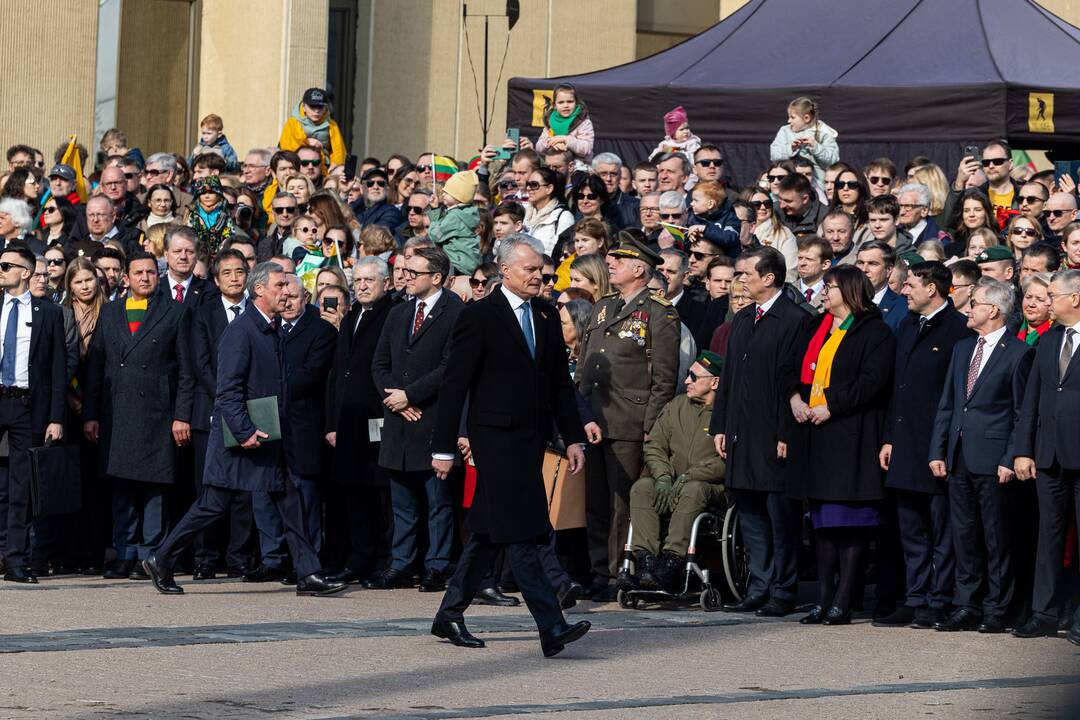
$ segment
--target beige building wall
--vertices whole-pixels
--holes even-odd
[[[53,150],[75,133],[84,145],[92,144],[95,76],[95,43],[97,31],[97,3],[83,0],[50,0],[47,13],[39,0],[4,0],[5,32],[0,35],[0,54],[9,58],[49,58],[45,63],[17,63],[23,70],[7,76],[4,85],[4,111],[0,113],[0,138],[4,152],[11,144],[22,143],[41,149],[48,165],[52,163]],[[2,168],[5,173],[7,166],[5,157]]]

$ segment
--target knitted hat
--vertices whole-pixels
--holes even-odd
[[[673,137],[681,125],[688,122],[688,116],[685,110],[682,106],[678,106],[664,115],[664,124],[666,133],[668,137]]]
[[[474,198],[479,181],[477,174],[471,170],[456,172],[444,185],[444,191],[450,195],[460,203],[465,204],[473,203]]]

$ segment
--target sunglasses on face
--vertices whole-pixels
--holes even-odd
[[[1031,237],[1033,238],[1038,236],[1035,230],[1031,228],[1016,227],[1012,230],[1011,234],[1015,236]]]
[[[1047,215],[1057,218],[1064,216],[1067,213],[1072,211],[1061,209],[1049,209],[1044,211]]]
[[[541,275],[543,283],[546,285],[551,283],[555,280],[556,276],[555,274],[545,274],[547,273]]]
[[[674,219],[679,219],[682,217],[682,213],[666,213],[660,212],[659,215],[661,219],[673,220]]]
[[[315,167],[321,165],[321,160],[315,159],[308,160],[300,159],[300,167]]]
[[[720,167],[723,163],[723,159],[700,159],[695,162],[703,167]]]
[[[273,212],[276,214],[292,214],[297,211],[298,207],[294,205],[292,206],[272,206]]]
[[[859,183],[853,180],[843,181],[834,181],[834,189],[841,190],[845,189],[850,190],[855,190],[859,189]]]
[[[296,233],[311,234],[316,234],[318,228],[312,227],[300,227],[296,229]]]
[[[25,270],[30,270],[32,273],[32,270],[20,264],[7,262],[0,262],[0,272],[8,272],[15,268],[19,268]]]
[[[528,181],[525,186],[528,191],[534,191],[546,186],[548,184],[534,181]],[[587,198],[595,198],[595,195],[591,195]],[[580,198],[585,196],[579,196]]]
[[[691,382],[695,382],[704,377],[695,373],[691,370],[692,371],[688,371],[688,377]]]
[[[717,253],[709,253],[698,251],[692,251],[690,254],[693,259],[700,262],[717,255]]]
[[[878,185],[887,185],[893,183],[893,178],[886,176],[868,176],[868,180],[871,184]]]
[[[49,266],[61,266],[65,264],[65,260],[61,258],[48,258],[45,263]]]
[[[43,214],[50,214],[57,211],[57,208],[54,206],[49,206],[45,208],[44,207]]]
[[[999,166],[1004,164],[1007,160],[1007,158],[986,158],[982,160],[982,164],[984,167]]]
[[[163,174],[163,171],[154,169],[147,169],[144,174],[149,177],[155,177],[159,175]]]
[[[130,173],[126,172],[125,171],[124,176],[127,180],[131,180],[136,178],[138,177],[138,173]]]
[[[589,193],[579,193],[577,197],[578,200],[598,200],[599,196],[597,194]]]
[[[308,203],[301,203],[296,206],[298,213],[302,214],[306,214],[308,207]]]
[[[517,183],[512,180],[507,180],[499,183],[498,187],[503,190],[512,190],[517,188]]]
[[[364,182],[365,186],[369,188],[376,187],[387,187],[387,183],[382,180],[370,180]]]
[[[424,213],[425,208],[420,206],[409,205],[407,210],[408,214],[415,214],[420,215]]]
[[[1045,202],[1045,199],[1037,196],[1018,196],[1018,200],[1023,204],[1028,204],[1028,205],[1041,202]]]
[[[776,183],[782,181],[788,174],[770,174],[766,176],[770,183]]]
[[[484,280],[479,278],[469,277],[469,284],[471,288],[476,289],[483,285]]]
[[[753,200],[748,203],[756,210],[763,208],[772,208],[772,200],[761,200],[753,201]]]
[[[432,167],[431,165],[417,165],[416,167],[417,171],[421,173],[425,173],[431,171]]]

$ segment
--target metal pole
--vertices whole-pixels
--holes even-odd
[[[489,126],[488,111],[488,61],[489,23],[489,16],[485,15],[484,19],[485,23],[484,42],[484,69],[483,116],[483,140],[482,147],[486,147],[488,143],[488,130]]]

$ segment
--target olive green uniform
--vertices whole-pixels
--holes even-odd
[[[654,508],[654,479],[665,476],[673,480],[680,478],[686,480],[680,486],[669,524],[668,535],[662,549],[682,557],[686,555],[693,521],[708,505],[722,496],[725,464],[716,452],[713,439],[708,430],[713,406],[693,401],[686,395],[680,395],[670,402],[661,413],[644,445],[644,460],[648,475],[634,482],[630,495],[630,514],[633,527],[633,547],[656,555],[660,554],[660,516]]]
[[[590,562],[593,574],[596,578],[611,578],[615,576],[630,520],[629,503],[630,488],[641,474],[643,442],[663,408],[675,396],[679,359],[680,323],[676,310],[667,300],[653,296],[646,287],[624,303],[617,294],[606,295],[595,305],[584,335],[575,379],[583,396],[596,416],[604,437],[601,444],[587,447],[586,472],[586,509]]]

